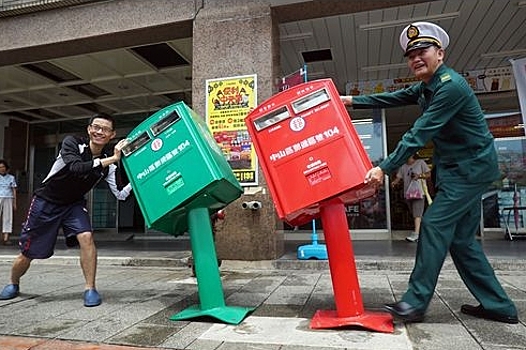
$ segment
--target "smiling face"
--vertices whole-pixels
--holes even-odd
[[[98,148],[101,148],[108,144],[113,137],[115,137],[116,133],[113,127],[112,121],[102,118],[94,118],[91,122],[87,129],[90,140],[91,143]]]
[[[444,56],[444,50],[439,48],[435,46],[424,48],[411,50],[407,55],[408,62],[408,66],[417,78],[425,82],[429,82],[435,72],[440,66],[443,62]]]

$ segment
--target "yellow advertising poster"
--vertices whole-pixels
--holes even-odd
[[[249,112],[257,106],[257,94],[256,75],[240,76],[207,80],[206,122],[215,140],[222,150],[237,179],[242,186],[256,186],[258,179],[257,172],[258,166],[255,151],[244,121]]]

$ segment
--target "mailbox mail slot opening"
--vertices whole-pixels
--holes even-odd
[[[154,137],[158,135],[168,128],[170,126],[182,118],[180,116],[177,112],[178,111],[174,111],[162,119],[151,126],[150,129]]]
[[[260,131],[266,128],[276,124],[290,117],[290,114],[287,108],[284,106],[263,116],[254,120],[254,125],[257,131]]]
[[[328,101],[331,99],[326,89],[321,89],[302,98],[292,102],[292,107],[295,114],[298,114],[306,110]]]
[[[149,134],[145,131],[142,133],[122,149],[122,151],[125,156],[129,156],[130,155],[134,152],[139,149],[144,145],[149,142],[151,138],[150,138]]]

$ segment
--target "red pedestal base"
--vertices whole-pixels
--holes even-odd
[[[330,328],[354,325],[382,332],[394,332],[393,317],[388,313],[371,312],[364,310],[356,268],[354,254],[343,203],[338,200],[331,200],[322,203],[320,211],[327,249],[335,302],[337,311],[317,311],[311,323],[311,328]]]
[[[337,311],[333,310],[318,310],[312,319],[310,325],[310,329],[324,329],[351,326],[357,326],[380,332],[389,333],[394,333],[393,317],[388,313],[385,313],[366,311],[357,316],[343,317],[339,317]]]

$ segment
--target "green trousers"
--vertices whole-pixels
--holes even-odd
[[[487,259],[479,242],[476,238],[481,218],[481,196],[488,189],[489,183],[475,184],[449,183],[441,186],[432,204],[426,211],[422,220],[414,267],[408,285],[408,289],[401,299],[421,311],[426,310],[433,296],[437,281],[446,256],[449,251],[456,268],[465,285],[472,294],[485,309],[508,315],[516,315],[517,311],[514,304],[507,295],[496,277],[493,269]]]

